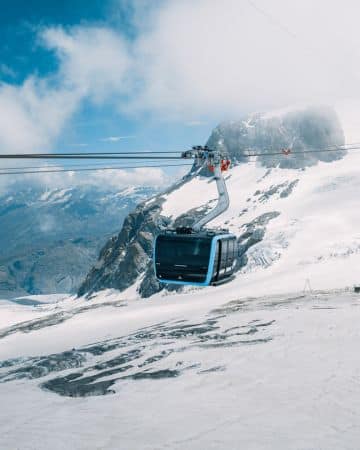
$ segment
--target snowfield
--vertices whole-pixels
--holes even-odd
[[[254,298],[231,295],[213,287],[213,295],[203,292],[156,298],[150,301],[126,301],[112,292],[104,292],[87,311],[80,311],[64,320],[41,325],[44,309],[39,316],[38,329],[21,324],[1,340],[0,399],[0,448],[9,449],[166,449],[327,449],[357,449],[360,437],[360,399],[359,394],[360,360],[357,349],[359,340],[360,296],[348,291],[321,292],[301,295],[277,295]],[[68,302],[64,301],[62,305],[47,305],[47,317],[70,309]],[[85,305],[83,300],[73,301],[79,308]],[[10,356],[21,359],[11,361]]]
[[[358,172],[360,165],[360,152],[353,151],[341,160],[330,163],[321,162],[315,166],[305,170],[267,169],[253,164],[241,165],[231,170],[227,178],[227,185],[231,201],[229,210],[210,224],[212,226],[227,227],[238,236],[246,230],[246,225],[265,214],[278,214],[267,223],[264,239],[248,251],[249,262],[232,285],[232,290],[236,284],[241,294],[254,295],[254,285],[258,294],[289,292],[289,291],[302,290],[308,279],[314,289],[329,289],[360,283],[360,276],[356,268],[360,266],[360,206],[358,192],[360,192],[360,178]],[[174,218],[193,208],[206,204],[211,198],[216,200],[216,187],[214,182],[196,178],[168,196],[163,208],[163,214]]]
[[[214,288],[188,288],[179,294],[162,292],[146,300],[138,298],[135,285],[123,292],[104,291],[88,299],[80,298],[35,299],[35,304],[0,302],[0,449],[11,450],[76,449],[153,450],[157,449],[336,450],[358,450],[360,439],[360,358],[358,352],[360,333],[360,294],[353,293],[353,285],[360,283],[359,177],[360,153],[353,152],[340,161],[320,164],[305,170],[265,169],[252,164],[235,167],[228,175],[231,208],[211,225],[226,226],[239,236],[253,223],[264,225],[264,238],[249,249],[247,262],[233,282]],[[216,197],[215,185],[204,178],[197,178],[167,196],[162,213],[175,218],[190,209],[200,207]]]

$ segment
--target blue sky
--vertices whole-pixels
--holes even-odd
[[[70,33],[74,28],[85,29],[99,28],[113,32],[130,42],[137,38],[137,32],[132,23],[134,12],[131,2],[125,2],[110,0],[66,0],[59,2],[42,0],[24,1],[20,0],[8,1],[3,0],[0,21],[0,81],[11,86],[22,86],[30,76],[40,80],[51,80],[61,69],[61,62],[55,50],[44,47],[41,36],[44,30],[60,27]],[[54,137],[45,144],[50,146],[49,150],[66,151],[82,151],[137,150],[182,149],[194,144],[201,144],[205,142],[211,129],[212,123],[192,119],[187,122],[184,118],[168,121],[165,116],[154,118],[149,110],[135,113],[122,112],[109,96],[100,102],[93,101],[85,95],[76,105]],[[38,151],[46,150],[42,144]],[[2,146],[3,153],[8,150]],[[30,150],[37,151],[36,147]],[[54,82],[59,84],[59,79]]]
[[[43,76],[57,69],[57,61],[53,54],[43,49],[37,42],[37,32],[39,28],[59,25],[68,26],[90,23],[106,23],[109,12],[109,6],[112,2],[104,0],[93,0],[89,1],[83,0],[63,1],[31,0],[33,1],[19,0],[9,1],[3,0],[0,18],[0,42],[1,80],[12,83],[20,83],[30,74],[36,73]],[[122,12],[123,23],[126,23],[126,13]]]

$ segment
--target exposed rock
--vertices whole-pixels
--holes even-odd
[[[238,241],[238,258],[237,265],[236,269],[239,270],[247,265],[248,259],[246,253],[251,247],[263,240],[265,233],[265,228],[268,223],[273,219],[279,216],[281,214],[276,211],[260,215],[251,222],[244,225],[245,231],[239,236]]]
[[[112,238],[105,246],[100,253],[99,259],[97,263],[91,270],[82,284],[79,290],[79,296],[106,288],[114,288],[120,290],[124,290],[136,281],[139,275],[147,269],[152,253],[152,244],[154,236],[161,226],[165,226],[167,222],[162,220],[160,216],[161,204],[164,200],[159,197],[148,204],[144,203],[139,205],[134,212],[130,213],[125,220],[122,230],[116,238]]]
[[[108,288],[123,290],[130,286],[143,274],[144,275],[139,287],[139,292],[143,297],[147,297],[161,290],[165,287],[156,281],[152,262],[153,240],[159,231],[169,225],[169,219],[161,215],[162,205],[165,200],[164,195],[180,187],[190,179],[193,175],[187,175],[182,179],[162,194],[154,197],[150,200],[140,204],[133,212],[128,215],[118,236],[110,240],[103,248],[96,264],[90,271],[85,280],[80,287],[78,295],[90,294],[97,291]],[[193,221],[196,213],[178,219],[175,226],[188,226],[189,222]],[[175,287],[169,287],[172,291]]]
[[[255,198],[256,197],[258,196],[258,201],[262,203],[264,203],[275,195],[277,195],[281,198],[285,198],[289,196],[291,194],[298,183],[299,179],[297,179],[291,182],[286,182],[276,185],[271,186],[270,188],[265,191],[261,192],[262,191],[258,190],[254,193]]]
[[[261,345],[271,341],[273,337],[272,325],[276,320],[236,321],[236,325],[229,328],[227,324],[230,316],[237,313],[240,309],[249,308],[250,300],[242,300],[240,305],[235,301],[220,306],[219,310],[208,311],[207,317],[194,322],[187,320],[171,320],[138,329],[129,334],[120,334],[119,336],[49,355],[29,356],[0,361],[0,383],[6,383],[18,380],[32,380],[45,390],[62,396],[75,397],[84,397],[113,394],[125,381],[156,380],[181,376],[191,370],[200,375],[204,373],[225,370],[224,366],[208,366],[206,362],[193,361],[189,363],[189,354],[193,355],[195,347],[202,350],[240,346]],[[14,332],[22,332],[21,328]],[[171,354],[175,358],[168,358]]]
[[[250,159],[242,155],[250,153],[265,153],[269,154],[289,148],[296,152],[312,149],[321,149],[343,145],[345,141],[344,134],[339,120],[335,112],[330,108],[322,107],[320,108],[310,108],[281,115],[255,114],[242,120],[223,123],[214,129],[207,143],[208,147],[224,150],[237,162],[246,162]],[[296,154],[288,157],[281,155],[258,156],[257,160],[260,164],[266,167],[297,168],[304,168],[314,165],[319,161],[331,162],[344,156],[347,152],[341,151],[332,152]]]
[[[280,196],[281,198],[285,198],[289,196],[293,191],[293,190],[297,185],[299,181],[298,179],[297,179],[288,184],[288,185],[281,193],[280,191]]]

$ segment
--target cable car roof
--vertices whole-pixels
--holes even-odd
[[[169,235],[173,236],[176,235],[184,237],[187,236],[192,237],[190,236],[203,237],[211,237],[219,235],[224,235],[229,234],[229,230],[227,229],[203,229],[199,231],[196,231],[189,227],[178,227],[180,228],[172,229],[166,229],[162,231],[159,235]]]

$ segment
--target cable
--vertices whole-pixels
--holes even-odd
[[[360,142],[355,142],[357,143],[351,143],[342,145],[332,144],[325,147],[320,147],[322,148],[311,146],[306,146],[306,149],[310,150],[323,151],[331,150],[334,151],[343,151],[349,150],[356,149],[360,148]],[[272,150],[275,148],[273,147],[267,147],[268,150]],[[247,150],[251,152],[251,149]]]
[[[113,155],[115,159],[119,157],[123,157],[125,159],[129,158],[129,155],[150,155],[165,154],[169,155],[174,154],[181,154],[181,151],[163,151],[159,152],[155,151],[146,151],[142,152],[136,151],[129,151],[127,152],[79,152],[57,153],[56,152],[50,153],[32,153],[16,154],[18,153],[0,155],[3,158],[19,157],[22,156],[29,158],[36,158],[40,157],[45,158],[63,157],[68,158],[75,157],[103,157],[101,156],[110,157]],[[164,158],[166,157],[162,157],[154,156],[156,159]],[[149,156],[144,156],[144,158],[149,158]],[[169,158],[174,158],[173,156],[169,156]]]
[[[155,156],[151,157],[147,156],[143,157],[139,156],[114,156],[98,154],[85,155],[81,154],[57,154],[0,154],[0,159],[102,159],[111,160],[126,159],[136,160],[134,159],[143,160],[147,160],[151,159],[156,160],[180,160],[184,159],[180,156],[175,157],[175,156],[164,157],[162,156]]]
[[[37,169],[58,168],[59,168],[59,164],[54,165],[48,164],[50,165],[34,166],[26,166],[20,167],[22,166],[12,167],[0,167],[0,171],[7,170],[20,170]],[[101,162],[97,162],[99,163],[94,163],[90,165],[90,163],[86,165],[92,167],[96,167],[105,163]],[[81,168],[84,163],[83,164],[82,162],[77,165],[70,167]],[[151,160],[153,159],[149,159],[148,162],[152,162],[156,162]],[[122,166],[116,166],[120,168]],[[140,166],[143,167],[145,166]]]
[[[183,160],[183,157],[140,157],[136,156],[132,157],[116,156],[103,156],[103,154],[77,154],[30,154],[0,155],[0,159],[61,159],[105,159],[109,160],[126,159],[133,159],[146,160],[150,162],[155,162],[155,160]],[[101,167],[72,168],[48,170],[27,170],[30,169],[40,169],[48,167],[58,167],[56,166],[43,166],[12,168],[0,168],[0,175],[7,175],[47,173],[72,172],[88,171],[130,169],[152,167],[166,167],[189,166],[193,165],[191,162],[184,164],[171,164],[151,166],[147,165],[139,166],[123,166]],[[351,144],[335,147],[335,145],[322,149],[316,149],[296,151],[291,151],[286,154],[282,151],[272,152],[261,152],[249,154],[242,153],[236,156],[248,158],[262,156],[266,157],[273,156],[284,156],[288,157],[293,155],[313,153],[340,152],[346,152],[350,150],[360,150],[360,146],[351,146]]]
[[[73,152],[69,152],[68,154],[77,155],[91,155],[95,154],[108,155],[116,154],[114,155],[139,154],[139,155],[146,154],[178,154],[183,152],[181,151],[125,151],[121,152],[81,152],[77,153]]]
[[[274,156],[276,155],[289,156],[293,154],[316,153],[336,152],[335,151],[341,152],[345,152],[351,150],[360,150],[360,143],[353,143],[355,144],[348,144],[339,146],[333,145],[328,146],[321,149],[313,147],[306,147],[310,149],[308,150],[292,151],[291,149],[285,148],[280,151],[272,152],[258,152],[250,154],[248,153],[241,153],[237,156],[247,157],[260,156]],[[284,150],[290,150],[290,153],[284,153]],[[251,151],[250,149],[247,151]],[[355,146],[349,146],[353,145]]]
[[[28,154],[0,154],[0,159],[77,159],[122,160],[145,160],[149,161],[162,160],[183,160],[183,156],[124,156],[124,154],[120,155],[116,153],[75,153],[71,154],[57,153],[30,153]],[[300,151],[291,151],[286,156],[297,154],[316,153],[335,152],[354,150],[360,150],[360,146],[357,145],[357,143],[338,146],[332,145],[321,149],[317,149],[312,147],[308,150],[305,149]],[[284,151],[277,151],[275,152],[258,152],[250,154],[240,153],[237,157],[273,156],[280,155],[284,155]]]
[[[345,152],[349,150],[360,150],[360,147],[353,147],[351,148],[324,149],[322,150],[320,149],[314,150],[292,151],[291,151],[287,154],[286,155],[283,151],[277,152],[263,153],[243,154],[237,155],[240,156],[248,157],[261,156],[277,156],[275,155],[289,156],[297,154],[317,153],[336,152]]]
[[[115,166],[111,167],[91,168],[67,169],[42,170],[30,171],[20,171],[0,172],[0,176],[3,175],[14,175],[37,174],[48,173],[71,172],[93,171],[110,170],[132,169],[141,168],[165,168],[170,167],[189,166],[193,165],[188,163],[186,164],[164,165],[148,166],[150,165],[138,166]]]
[[[178,154],[183,152],[179,150],[180,151],[128,151],[116,152],[118,151],[112,152],[74,152],[62,153],[60,154],[71,155],[117,155],[136,154],[140,154],[138,155],[147,154]],[[40,153],[43,155],[50,155],[55,154],[57,153]],[[32,154],[34,153],[30,153],[28,154]]]
[[[287,34],[293,38],[297,38],[296,34],[291,31],[291,30],[275,17],[273,16],[269,13],[258,6],[254,1],[250,0],[248,0],[248,4],[253,8],[259,13],[265,17],[276,26]]]

